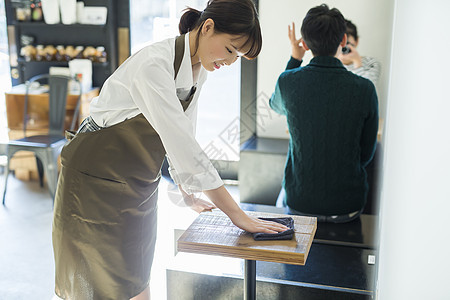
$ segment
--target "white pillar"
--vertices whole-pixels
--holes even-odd
[[[395,6],[390,78],[385,136],[385,154],[383,166],[383,186],[381,196],[381,220],[378,286],[378,299],[450,299],[450,182],[450,0],[396,0]]]

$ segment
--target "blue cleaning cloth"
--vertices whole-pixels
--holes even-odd
[[[282,218],[258,218],[262,220],[263,220],[276,222],[281,224],[287,226],[289,229],[282,232],[270,234],[271,233],[253,233],[253,236],[254,240],[258,241],[265,240],[289,240],[293,238],[294,230],[294,222],[293,218],[289,217],[286,217]]]

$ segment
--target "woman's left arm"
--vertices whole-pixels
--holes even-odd
[[[185,204],[195,211],[199,213],[206,211],[211,211],[211,210],[216,208],[216,206],[211,203],[210,202],[197,197],[196,198],[194,194],[187,194],[179,184],[178,187],[182,195],[183,200]]]

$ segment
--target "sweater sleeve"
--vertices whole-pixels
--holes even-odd
[[[292,57],[291,57],[286,67],[286,70],[288,70],[300,67],[302,63],[302,60],[298,60]]]
[[[280,87],[281,81],[280,83],[283,73],[279,78],[276,85],[275,90],[275,91],[269,101],[269,104],[272,109],[276,112],[282,115],[286,115],[286,111],[284,105],[283,106],[282,90]]]
[[[286,73],[282,73],[279,77],[275,88],[275,91],[272,96],[269,102],[270,107],[276,112],[282,115],[286,115],[286,110],[283,104],[282,90],[285,88],[281,87],[282,83],[283,76]],[[298,60],[292,57],[291,57],[286,67],[286,71],[297,68],[301,66],[302,60]]]
[[[379,117],[378,112],[378,100],[374,85],[370,84],[371,89],[371,93],[369,106],[369,110],[368,114],[365,119],[360,143],[361,149],[361,166],[366,167],[373,157],[375,152],[377,139],[378,125],[378,121]]]

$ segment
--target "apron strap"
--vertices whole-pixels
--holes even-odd
[[[185,43],[185,34],[182,35],[177,37],[175,41],[175,51],[174,68],[175,72],[174,79],[176,79],[177,75],[181,65],[182,60],[184,55]]]
[[[175,41],[175,51],[174,68],[175,72],[174,79],[175,80],[179,71],[184,54],[185,46],[185,34],[178,36]],[[196,91],[196,87],[194,85],[191,89],[188,100],[182,101],[180,101],[184,111],[186,111],[186,110],[192,101],[194,95]]]

